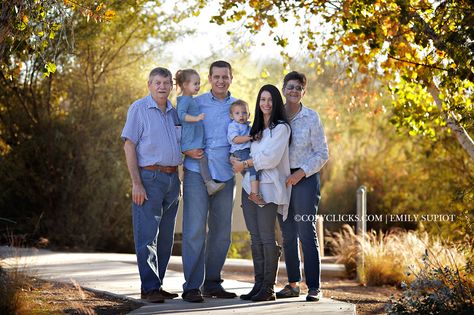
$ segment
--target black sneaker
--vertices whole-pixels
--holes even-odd
[[[198,289],[193,289],[183,292],[182,297],[183,300],[188,302],[195,303],[199,303],[204,301],[203,297],[200,290]]]
[[[319,301],[322,297],[322,292],[318,289],[310,289],[306,298],[306,301]]]
[[[160,291],[159,291],[162,296],[166,299],[173,299],[178,297],[178,294],[174,293],[171,293],[166,291],[161,288],[160,287]]]
[[[300,289],[298,285],[294,288],[287,284],[283,289],[276,293],[276,297],[279,298],[286,298],[299,297],[300,293]]]
[[[221,298],[228,299],[237,297],[237,295],[235,293],[226,291],[222,288],[212,291],[203,290],[203,295],[204,297],[215,298]]]

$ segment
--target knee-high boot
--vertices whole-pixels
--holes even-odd
[[[250,299],[253,301],[266,301],[275,300],[274,287],[276,280],[276,274],[277,276],[279,258],[281,253],[281,247],[276,245],[263,245],[264,257],[265,258],[264,265],[264,273],[263,284],[259,292]]]
[[[258,245],[252,245],[251,248],[252,253],[252,257],[254,268],[255,283],[252,289],[249,293],[241,295],[240,298],[244,300],[251,300],[251,298],[259,292],[263,284],[264,276],[264,260],[265,262],[263,246],[264,245],[260,244]]]

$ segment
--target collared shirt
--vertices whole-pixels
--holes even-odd
[[[232,120],[228,127],[227,137],[229,142],[231,146],[230,153],[234,153],[235,151],[242,150],[248,148],[250,148],[251,144],[251,140],[243,143],[236,144],[238,143],[234,143],[233,139],[238,136],[248,136],[250,133],[250,129],[249,122],[244,123],[240,123],[234,120]]]
[[[229,94],[224,100],[220,100],[214,97],[210,91],[195,98],[196,103],[200,106],[200,111],[206,115],[203,121],[205,138],[205,153],[208,157],[210,174],[212,178],[221,181],[226,181],[230,179],[234,176],[229,159],[230,144],[227,140],[227,133],[228,125],[231,120],[229,112],[230,106],[236,99]],[[199,161],[186,156],[184,162],[184,167],[191,171],[199,172]]]
[[[289,151],[289,140],[291,131],[289,126],[285,123],[280,123],[271,130],[267,128],[263,130],[262,136],[261,140],[252,142],[251,147],[251,155],[255,169],[260,172],[259,188],[264,200],[268,203],[274,203],[278,205],[278,213],[283,214],[283,220],[287,219],[292,187],[285,184],[286,180],[290,174]],[[241,184],[243,188],[249,195],[251,191],[250,175],[247,171]]]
[[[308,177],[320,171],[329,158],[328,153],[328,148],[325,133],[318,113],[302,105],[302,109],[290,122],[292,130],[292,141],[290,145],[289,158],[290,156],[290,168],[293,169],[301,168]]]
[[[176,166],[182,162],[182,157],[179,144],[180,134],[180,128],[177,113],[168,99],[165,114],[161,111],[156,103],[150,95],[145,97],[136,101],[129,107],[125,124],[121,136],[124,141],[127,139],[133,142],[136,146],[138,165],[140,167],[152,165],[171,166]]]

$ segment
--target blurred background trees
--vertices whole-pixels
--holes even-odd
[[[256,60],[249,52],[254,43],[238,36],[238,49],[224,49],[196,62],[177,61],[162,54],[165,48],[192,31],[184,27],[182,22],[198,13],[206,3],[189,1],[174,5],[167,2],[135,1],[107,1],[103,4],[90,1],[52,1],[47,3],[31,1],[2,1],[0,112],[0,226],[3,239],[12,234],[31,243],[44,236],[55,247],[89,250],[133,251],[130,209],[130,183],[119,136],[130,104],[147,93],[146,81],[149,70],[158,65],[179,64],[169,69],[174,73],[178,67],[195,68],[201,73],[202,92],[209,89],[206,78],[209,64],[216,59],[227,59],[234,67],[233,95],[249,102],[252,114],[259,86],[269,82],[281,87],[283,75],[293,69],[306,73],[309,84],[303,102],[320,113],[327,133],[331,159],[322,172],[323,182],[321,213],[355,213],[355,191],[361,184],[368,187],[368,213],[442,213],[459,215],[455,221],[442,224],[400,224],[407,228],[422,228],[445,237],[461,239],[472,230],[470,223],[474,202],[474,167],[469,153],[459,144],[442,113],[454,113],[454,117],[467,133],[472,132],[472,84],[469,46],[458,51],[453,44],[443,56],[434,51],[431,66],[447,68],[448,72],[434,68],[430,70],[394,59],[374,59],[376,54],[369,49],[372,44],[398,58],[381,40],[390,37],[399,53],[407,40],[391,32],[409,30],[395,23],[396,8],[390,9],[387,21],[379,25],[375,3],[367,18],[373,28],[360,26],[361,17],[346,12],[364,12],[342,7],[337,13],[346,32],[332,33],[333,41],[318,42],[302,32],[302,54],[293,59],[263,58]],[[441,41],[469,39],[472,26],[456,14],[461,34],[446,33]],[[283,2],[276,1],[274,6],[261,17],[261,23],[272,25]],[[429,92],[426,82],[435,83],[443,107],[440,111]],[[326,224],[326,228],[336,230],[345,222]],[[389,229],[384,223],[370,223],[372,228]],[[469,58],[463,66],[454,61],[452,54],[457,58]],[[220,16],[230,15],[236,6],[230,6]],[[285,39],[275,33],[268,41],[274,37],[284,45]],[[416,55],[411,47],[402,56]],[[336,44],[336,39],[346,45]]]

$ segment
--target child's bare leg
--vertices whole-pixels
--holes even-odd
[[[259,182],[258,180],[254,180],[252,181],[251,182],[251,192],[257,194],[259,194]]]
[[[257,180],[251,180],[251,192],[249,196],[249,199],[262,208],[266,203],[262,196],[259,192],[259,181]]]

